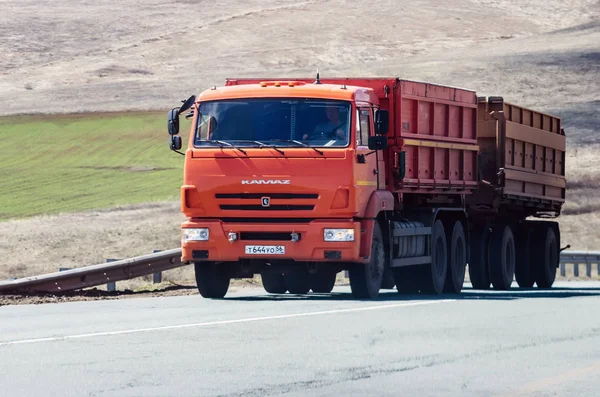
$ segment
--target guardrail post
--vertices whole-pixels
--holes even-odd
[[[586,276],[589,278],[593,277],[592,276],[592,265],[591,263],[587,263],[586,266]]]
[[[157,272],[153,273],[153,283],[156,284],[162,283],[162,272],[158,271],[160,272]],[[161,250],[153,250],[153,253],[157,253],[163,251]]]
[[[561,262],[560,265],[560,275],[563,277],[567,276],[566,275],[566,264],[563,262]]]
[[[116,290],[116,282],[114,281],[109,281],[107,284],[107,291],[111,292],[115,292]],[[117,261],[119,259],[107,259],[106,262],[108,263]]]
[[[579,263],[575,263],[573,264],[574,268],[573,270],[574,274],[574,277],[579,277]]]

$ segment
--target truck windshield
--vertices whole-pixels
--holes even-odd
[[[344,147],[349,144],[350,120],[350,102],[318,99],[267,98],[269,99],[241,99],[205,102],[199,104],[199,115],[194,144],[197,147],[223,147],[223,142],[233,143],[237,147],[250,147],[264,145],[275,145],[283,147],[307,146],[314,147]]]

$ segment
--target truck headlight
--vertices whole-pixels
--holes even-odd
[[[186,228],[182,230],[182,241],[209,241],[209,228]]]
[[[324,241],[334,242],[335,241],[354,241],[354,229],[324,229]]]

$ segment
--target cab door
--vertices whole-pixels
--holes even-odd
[[[355,136],[356,142],[356,148],[355,182],[357,193],[359,208],[366,208],[367,203],[373,191],[377,189],[385,189],[385,169],[384,165],[383,152],[373,152],[368,147],[368,141],[369,137],[374,135],[373,110],[371,106],[357,106],[355,115],[356,119],[356,132]]]

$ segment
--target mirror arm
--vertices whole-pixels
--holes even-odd
[[[181,155],[185,156],[185,153],[184,153],[180,151],[175,149],[170,149],[173,151]]]

